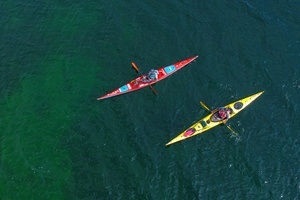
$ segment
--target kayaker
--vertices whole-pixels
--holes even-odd
[[[158,70],[152,69],[151,69],[146,76],[143,77],[142,81],[145,82],[150,82],[158,79],[158,72],[159,74]]]
[[[222,119],[223,123],[225,124],[230,117],[230,112],[231,114],[230,109],[222,107],[223,108],[221,108],[216,112],[218,112],[218,116]]]

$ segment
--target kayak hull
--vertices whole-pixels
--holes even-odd
[[[150,82],[142,82],[143,78],[146,74],[138,77],[126,84],[101,97],[97,98],[97,100],[100,100],[113,97],[120,95],[138,90],[146,87],[156,83],[166,78],[172,74],[186,66],[197,58],[199,56],[196,56],[189,58],[171,65],[163,67],[158,69],[158,79]]]
[[[221,124],[222,124],[222,120],[216,120],[215,115],[215,113],[211,113],[191,126],[183,132],[166,144],[166,146],[170,145],[175,143],[189,138],[202,133],[212,128]],[[263,90],[262,92],[260,92],[242,99],[229,104],[223,107],[233,110],[232,111],[229,118],[233,117],[250,104],[264,92]]]

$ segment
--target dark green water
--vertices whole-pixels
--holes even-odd
[[[36,1],[0,1],[0,82],[0,132],[1,136],[0,199],[192,199],[300,199],[300,119],[300,1],[206,1],[188,0],[164,2],[160,1],[52,1],[48,3]],[[264,94],[246,109],[228,122],[240,134],[242,141],[236,142],[225,127],[217,127],[204,134],[166,148],[165,144],[197,120],[208,114],[199,104],[200,99],[213,108],[218,107],[263,90]],[[167,65],[194,55],[199,55],[198,60],[155,86],[159,96],[155,96],[147,89],[99,102],[96,98],[122,85],[137,76],[129,63],[135,61],[143,72]]]

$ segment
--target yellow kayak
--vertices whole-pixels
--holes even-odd
[[[180,141],[194,136],[204,132],[218,125],[223,123],[223,121],[218,114],[218,110],[216,111],[212,111],[212,113],[200,120],[180,134],[168,143],[165,145],[167,146]],[[224,108],[229,110],[230,112],[230,118],[234,116],[246,107],[262,94],[265,91],[261,91],[263,92],[260,92],[250,96],[234,102],[223,107]]]

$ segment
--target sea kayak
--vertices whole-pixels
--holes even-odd
[[[212,111],[212,113],[197,122],[191,126],[172,140],[165,145],[167,146],[175,143],[189,138],[204,132],[214,127],[223,123],[222,119],[218,116],[218,112],[216,111]],[[265,91],[261,91],[263,92],[260,92],[250,96],[234,102],[223,107],[230,110],[231,111],[230,118],[234,116],[249,105],[251,103],[263,93]]]
[[[145,78],[146,74],[138,77],[128,83],[113,91],[105,95],[98,98],[96,100],[100,100],[120,95],[138,90],[156,83],[160,81],[169,76],[175,72],[181,69],[196,59],[199,56],[195,56],[190,58],[189,58],[171,65],[167,66],[157,69],[158,73],[157,75],[157,79],[154,80],[149,82],[145,81],[144,76]]]

